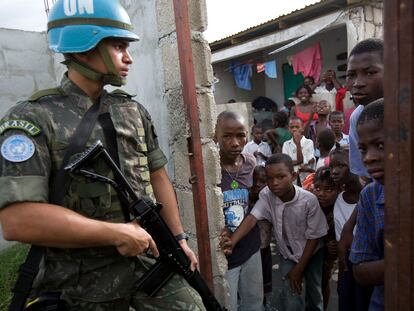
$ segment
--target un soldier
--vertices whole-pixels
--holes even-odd
[[[159,147],[153,124],[147,111],[127,94],[122,92],[108,93],[102,88],[107,84],[119,86],[124,84],[133,60],[128,51],[129,43],[140,39],[131,30],[130,20],[126,12],[116,0],[58,0],[50,13],[48,28],[48,40],[50,48],[56,52],[63,53],[68,70],[58,88],[42,91],[33,95],[28,101],[20,102],[7,113],[0,124],[0,221],[3,228],[3,234],[6,239],[47,247],[33,291],[38,294],[58,291],[70,310],[129,310],[130,305],[137,310],[204,310],[200,297],[182,278],[175,275],[153,299],[134,289],[134,285],[147,268],[151,260],[143,254],[150,249],[155,256],[159,253],[153,239],[137,222],[123,223],[123,215],[119,199],[108,185],[72,175],[60,205],[51,204],[50,196],[53,189],[60,191],[62,186],[56,184],[56,177],[71,139],[87,110],[98,103],[100,113],[109,113],[116,133],[116,146],[121,168],[140,197],[153,195],[163,206],[161,214],[189,258],[194,270],[197,265],[196,256],[187,244],[179,218],[174,191],[165,170],[166,158]],[[91,131],[87,146],[98,140],[105,141],[105,135],[98,121]],[[108,174],[108,169],[99,161],[93,165],[96,171]]]

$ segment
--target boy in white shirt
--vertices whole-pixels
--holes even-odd
[[[294,116],[289,119],[289,130],[293,138],[284,143],[282,149],[282,153],[289,155],[293,159],[294,171],[299,173],[299,178],[301,182],[306,178],[308,174],[314,171],[315,158],[314,155],[314,145],[312,140],[308,139],[303,136],[304,128],[303,121],[298,117]]]
[[[330,113],[329,118],[329,124],[335,135],[336,139],[336,141],[342,146],[340,147],[349,148],[349,136],[346,134],[342,132],[345,124],[345,117],[343,112],[341,111],[334,111]]]
[[[267,142],[263,141],[264,134],[263,129],[261,125],[253,125],[252,130],[253,139],[244,146],[243,153],[252,154],[256,159],[257,166],[258,165],[264,166],[265,162],[272,154],[271,148]]]

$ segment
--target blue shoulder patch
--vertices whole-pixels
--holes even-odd
[[[22,135],[12,135],[3,142],[1,146],[1,154],[3,158],[11,162],[23,162],[31,158],[35,151],[35,146],[32,140],[26,136]]]

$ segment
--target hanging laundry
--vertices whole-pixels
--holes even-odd
[[[265,70],[265,74],[270,78],[277,78],[277,72],[276,61],[274,60],[270,61],[269,61],[264,64]]]
[[[261,72],[265,71],[265,64],[263,63],[257,63],[256,65],[257,69],[257,73],[261,73]]]
[[[292,56],[292,66],[295,74],[301,72],[305,76],[311,76],[316,80],[314,81],[319,81],[322,68],[322,58],[320,44],[319,42],[314,45]]]
[[[244,64],[240,62],[232,62],[230,65],[229,71],[233,74],[237,87],[242,88],[240,89],[251,90],[252,88],[250,79],[252,76],[252,64]]]

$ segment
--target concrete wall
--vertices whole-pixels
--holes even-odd
[[[286,58],[320,41],[323,60],[323,66],[322,73],[329,69],[334,69],[337,73],[337,77],[345,73],[337,71],[337,66],[346,62],[336,60],[336,55],[347,51],[347,36],[345,24],[338,27],[318,34],[298,44],[275,55],[268,55],[275,47],[269,48],[257,53],[247,55],[235,60],[245,61],[251,59],[255,62],[259,62],[271,60],[276,60],[278,77],[275,79],[269,78],[263,73],[257,73],[255,68],[253,68],[252,87],[252,91],[247,91],[237,88],[233,75],[227,70],[231,61],[226,61],[213,64],[214,72],[220,81],[215,86],[215,99],[217,104],[222,104],[233,98],[237,101],[251,101],[260,96],[266,96],[273,100],[281,107],[284,101],[284,85],[282,67],[283,64],[288,62]],[[341,83],[345,80],[340,79]]]
[[[53,59],[47,47],[45,33],[32,32],[6,29],[0,29],[0,116],[4,114],[8,109],[18,101],[25,99],[37,90],[52,87],[56,84],[56,78]]]

